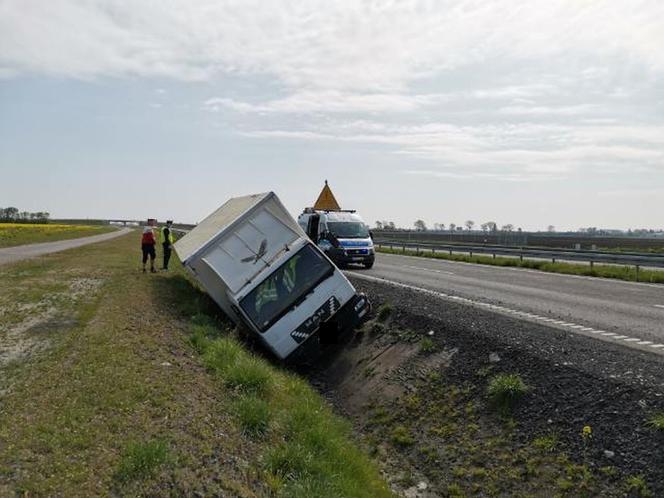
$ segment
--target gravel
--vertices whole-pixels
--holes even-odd
[[[425,335],[431,330],[437,331],[432,339],[443,348],[457,350],[447,374],[454,380],[472,382],[478,370],[491,363],[499,372],[518,373],[532,389],[514,413],[524,441],[553,430],[557,433],[566,450],[575,458],[586,461],[592,467],[615,466],[625,475],[643,474],[655,496],[664,496],[664,454],[661,450],[664,434],[647,425],[647,421],[654,412],[664,411],[664,358],[655,354],[631,349],[568,332],[490,312],[476,307],[443,301],[429,295],[383,283],[370,282],[350,277],[357,289],[366,293],[376,306],[387,301],[395,306],[393,321],[400,327],[407,328]],[[585,425],[592,427],[592,438],[589,445],[580,435]]]

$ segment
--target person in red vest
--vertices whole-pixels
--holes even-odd
[[[150,260],[151,267],[150,271],[155,274],[156,270],[154,264],[156,257],[155,244],[156,246],[156,239],[152,227],[149,226],[144,228],[141,241],[142,254],[143,272],[146,273],[146,264],[149,256]]]

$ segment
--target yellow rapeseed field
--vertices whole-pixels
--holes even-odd
[[[30,224],[8,223],[0,223],[0,247],[5,247],[35,243],[76,238],[103,233],[110,231],[112,228],[108,226],[73,225],[59,224]]]

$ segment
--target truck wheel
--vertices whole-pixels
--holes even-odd
[[[371,269],[373,267],[374,263],[374,262],[372,259],[371,261],[365,262],[364,261],[363,266],[367,269]]]

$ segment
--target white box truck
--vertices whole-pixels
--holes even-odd
[[[355,326],[370,311],[370,303],[363,294],[358,294],[350,282],[309,238],[291,216],[273,192],[269,192],[230,199],[175,243],[174,247],[184,265],[226,314],[236,322],[242,322],[280,359],[291,357],[296,350],[310,350],[301,346],[316,346],[321,342],[334,342],[341,332]]]

